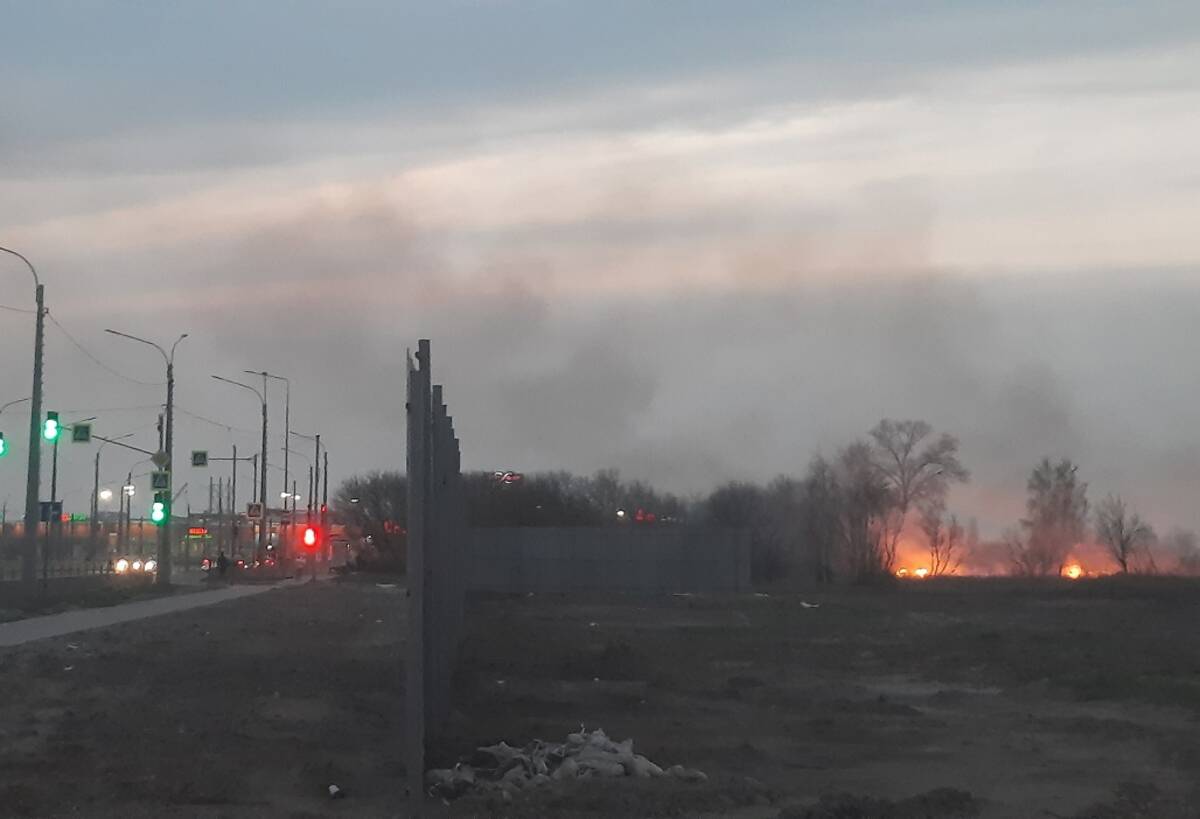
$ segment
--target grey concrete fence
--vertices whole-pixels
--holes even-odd
[[[407,425],[408,524],[407,557],[409,621],[407,630],[405,712],[405,759],[410,797],[418,811],[423,795],[426,742],[437,735],[449,714],[451,678],[462,629],[464,583],[463,546],[466,535],[459,444],[439,386],[431,384],[430,347],[428,340],[419,340],[415,366],[411,356],[408,362]]]

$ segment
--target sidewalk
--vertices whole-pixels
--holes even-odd
[[[278,583],[259,585],[235,585],[208,591],[201,591],[122,604],[116,606],[78,610],[31,618],[0,624],[0,647],[10,647],[34,641],[185,610],[212,605],[258,594],[291,584],[296,581],[286,580]]]

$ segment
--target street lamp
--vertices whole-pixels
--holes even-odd
[[[92,510],[90,532],[91,550],[95,550],[97,537],[99,533],[99,500],[109,500],[112,496],[111,490],[106,489],[101,491],[99,487],[100,479],[100,456],[104,446],[113,441],[118,441],[134,436],[134,431],[114,438],[103,441],[97,448],[94,459],[94,486],[92,496]]]
[[[267,528],[267,511],[266,480],[268,461],[267,457],[268,427],[268,408],[265,393],[265,377],[264,381],[264,390],[261,394],[257,389],[241,382],[219,376],[214,374],[213,379],[234,385],[252,392],[261,402],[262,415],[261,468],[259,472],[259,498],[263,506],[263,517],[260,522],[259,539],[259,553],[260,559],[266,552]]]
[[[113,493],[111,489],[105,488],[98,493],[98,496],[101,501],[107,502],[111,500],[113,496]]]
[[[178,344],[188,337],[187,333],[181,334],[171,347],[169,353],[159,345],[146,339],[110,329],[105,329],[107,333],[152,346],[160,352],[166,365],[167,386],[165,448],[165,464],[161,467],[167,474],[169,493],[172,487],[173,424],[174,356]],[[169,587],[171,579],[171,522],[169,514],[165,523],[159,530],[156,584]]]
[[[312,469],[311,473],[310,500],[310,511],[320,508],[317,499],[321,476],[321,434],[309,435],[290,430],[288,434],[314,441],[314,458],[311,463]]]
[[[22,253],[0,245],[0,251],[16,257],[26,265],[31,273],[35,284],[36,314],[30,416],[30,428],[24,525],[24,544],[22,552],[22,581],[29,588],[36,582],[36,538],[40,512],[39,504],[40,484],[40,444],[39,440],[42,408],[42,375],[45,309],[44,304],[44,288],[32,263]]]
[[[31,400],[30,398],[23,398],[10,401],[0,406],[0,415],[9,407]]]
[[[265,371],[243,370],[244,373],[263,377],[263,397],[267,395],[267,379],[283,381],[285,385],[285,427],[284,446],[288,445],[287,432],[290,428],[290,380],[286,377]],[[283,470],[283,493],[287,492],[289,485],[289,465],[288,454],[285,448]]]

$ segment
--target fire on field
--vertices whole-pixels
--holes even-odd
[[[1002,532],[982,538],[974,521],[953,513],[954,488],[967,483],[971,475],[959,458],[959,442],[952,434],[936,433],[926,421],[884,419],[862,439],[851,442],[831,457],[814,457],[802,479],[782,476],[764,486],[736,482],[717,488],[703,504],[701,517],[714,524],[752,530],[754,580],[766,583],[790,574],[823,582],[890,576],[913,582],[945,576],[988,576],[1061,577],[1071,580],[1125,573],[1200,574],[1200,547],[1194,534],[1176,529],[1162,538],[1121,496],[1110,494],[1094,503],[1076,465],[1072,460],[1041,458],[1028,477],[1024,513]]]

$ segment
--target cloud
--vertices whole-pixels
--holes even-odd
[[[318,113],[302,106],[275,120],[231,110],[206,121],[151,123],[142,135],[76,132],[5,175],[16,194],[0,203],[5,240],[27,250],[43,270],[53,311],[89,348],[132,376],[156,377],[156,356],[100,335],[105,325],[165,340],[188,329],[179,369],[181,406],[237,428],[180,420],[185,445],[256,447],[257,406],[207,377],[265,368],[293,378],[293,428],[324,434],[339,473],[402,464],[404,348],[427,336],[472,468],[616,468],[678,491],[700,491],[728,478],[801,471],[813,452],[831,452],[884,417],[923,417],[959,437],[976,481],[954,496],[961,512],[996,530],[1019,516],[1026,473],[1043,454],[1075,457],[1098,489],[1133,492],[1155,517],[1200,526],[1189,499],[1200,486],[1197,460],[1188,446],[1197,380],[1179,357],[1197,320],[1194,185],[1183,170],[1200,161],[1196,52],[1126,50],[1067,59],[913,59],[881,77],[877,63],[854,70],[774,55],[760,62],[616,78],[524,95],[466,96],[416,113],[381,103]],[[154,405],[161,391],[114,379],[54,334],[47,365],[51,402],[78,409]],[[29,327],[21,315],[0,314],[13,340],[0,354],[6,372],[25,372]],[[90,477],[86,453],[63,455],[73,501],[82,505]],[[272,450],[282,445],[279,391],[272,385]],[[153,411],[130,410],[129,423],[153,423]],[[18,494],[19,482],[0,478],[0,490]]]

